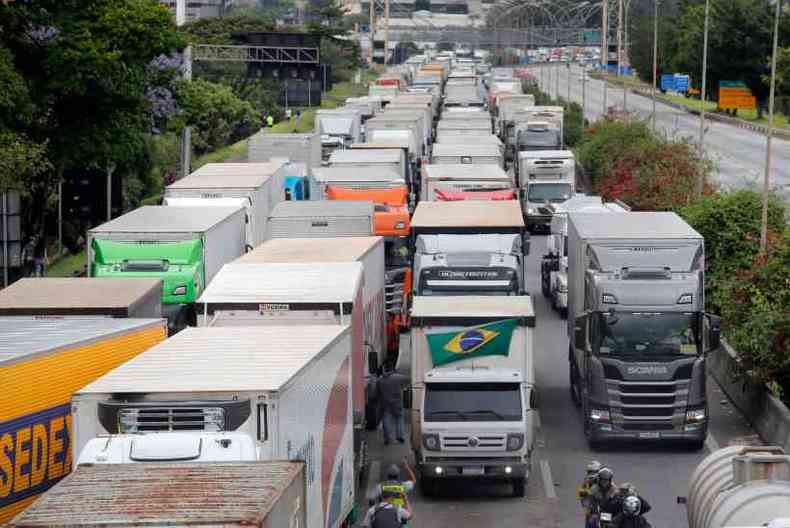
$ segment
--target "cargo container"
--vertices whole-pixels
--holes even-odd
[[[107,278],[24,278],[0,291],[0,316],[45,316],[49,317],[88,316],[123,318],[145,318],[158,319],[162,317],[162,281],[154,278],[123,279]]]
[[[181,463],[93,464],[79,466],[63,482],[7,526],[17,528],[30,528],[56,525],[65,528],[112,526],[121,528],[157,525],[178,526],[205,526],[278,528],[306,526],[306,472],[304,463],[285,461],[234,463],[203,463],[191,461]]]
[[[287,158],[289,162],[285,169],[286,187],[290,200],[300,195],[309,200],[311,190],[310,177],[312,169],[322,165],[322,152],[320,134],[316,132],[305,134],[284,133],[280,134],[272,134],[265,129],[250,138],[248,142],[248,152],[247,157],[249,162],[264,162],[279,158]]]
[[[409,164],[407,160],[407,156],[403,149],[397,148],[382,148],[380,149],[352,149],[341,151],[335,151],[331,156],[329,162],[330,167],[359,168],[367,167],[382,168],[388,168],[393,170],[405,180],[409,181]]]
[[[537,419],[534,340],[535,314],[530,296],[491,297],[485,296],[415,297],[411,313],[411,398],[411,432],[422,493],[432,495],[439,486],[451,479],[480,479],[512,483],[514,496],[524,497],[529,474]]]
[[[242,208],[247,212],[246,225],[246,242],[249,247],[254,247],[265,240],[267,219],[273,207],[285,198],[285,175],[287,160],[277,160],[261,163],[208,163],[186,177],[178,180],[165,188],[164,204],[170,206],[188,207],[195,206],[233,206]]]
[[[144,206],[88,231],[88,268],[91,277],[140,278],[160,278],[163,282],[163,313],[167,316],[171,331],[181,328],[193,319],[193,303],[223,264],[232,261],[244,253],[246,248],[246,214],[244,209],[237,207],[212,207]]]
[[[275,207],[269,220],[270,233],[268,238],[315,238],[349,236],[374,236],[374,203],[366,201],[350,201],[316,200],[317,201],[283,202]]]
[[[535,106],[535,99],[533,95],[529,94],[522,94],[504,93],[499,96],[496,110],[495,121],[496,123],[494,132],[498,134],[505,131],[507,123],[512,121],[514,113],[518,110],[522,108]]]
[[[490,119],[486,120],[474,120],[470,122],[466,122],[461,119],[441,119],[437,125],[437,134],[442,133],[451,133],[457,135],[479,135],[482,133],[492,133],[492,128]]]
[[[466,194],[467,199],[474,199],[474,193],[489,193],[493,191],[514,189],[513,178],[506,173],[500,166],[495,164],[485,165],[453,164],[429,164],[422,167],[422,192],[421,200],[426,201],[442,200],[443,193],[461,192]]]
[[[469,144],[440,142],[434,145],[431,160],[432,164],[461,164],[484,165],[492,165],[503,166],[503,159],[501,150],[496,145],[477,144],[470,140]]]
[[[496,135],[480,131],[480,133],[472,136],[449,134],[445,133],[437,136],[436,143],[441,144],[462,144],[467,145],[471,143],[477,145],[494,145],[498,147],[501,153],[504,153],[504,144]]]
[[[362,112],[354,108],[346,107],[342,107],[335,109],[320,109],[315,112],[315,130],[321,133],[322,161],[326,162],[331,154],[335,150],[348,148],[352,144],[362,141]]]
[[[409,110],[398,109],[397,111],[390,112],[386,111],[370,120],[366,124],[366,137],[370,137],[371,132],[375,130],[385,130],[389,129],[398,130],[410,130],[416,136],[420,149],[417,155],[420,156],[426,152],[432,136],[431,131],[431,122],[426,120],[427,110],[417,108]]]
[[[48,319],[17,317],[0,317],[0,454],[0,464],[4,483],[0,492],[0,522],[6,522],[29,505],[39,496],[71,471],[72,461],[73,426],[70,402],[74,392],[167,337],[165,322],[158,319],[118,319],[104,318]]]
[[[300,460],[306,463],[307,489],[304,505],[308,526],[340,528],[353,508],[355,487],[351,394],[351,328],[335,324],[312,325],[293,322],[281,326],[217,328],[190,328],[139,355],[76,393],[72,402],[75,432],[74,454],[79,453],[87,442],[103,434],[133,434],[138,436],[143,456],[156,459],[191,458],[201,449],[200,441],[207,432],[237,432],[255,440],[257,460]]]

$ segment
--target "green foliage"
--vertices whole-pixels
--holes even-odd
[[[51,165],[47,158],[46,145],[32,142],[12,132],[0,130],[0,191],[15,190],[25,195],[35,188],[39,188],[40,176],[51,169]]]
[[[654,23],[651,9],[650,15],[636,16],[629,34],[629,47],[628,56],[640,79],[652,85],[653,65],[653,51]],[[672,72],[670,61],[676,56],[677,38],[677,15],[672,13],[668,14],[662,5],[659,13],[658,36],[658,59],[657,63],[659,80],[662,72]]]
[[[201,154],[215,149],[250,135],[261,126],[260,115],[251,104],[238,98],[229,87],[202,80],[183,81],[178,84],[176,93],[180,114],[176,121],[178,127],[185,125],[194,127],[192,139],[192,143],[196,153]]]
[[[353,75],[354,71],[362,66],[361,52],[357,42],[324,37],[321,44],[321,62],[330,65],[333,77],[336,82],[345,82],[350,81]]]
[[[182,26],[181,30],[190,43],[225,45],[239,43],[232,35],[251,32],[268,32],[276,30],[273,18],[262,14],[246,12],[239,13],[233,12],[230,16],[201,18]]]

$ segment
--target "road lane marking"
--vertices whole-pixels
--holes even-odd
[[[546,460],[541,460],[540,463],[541,472],[545,491],[546,497],[550,499],[557,499],[557,496],[552,477],[549,462]]]
[[[711,433],[708,433],[708,434],[705,440],[705,445],[708,449],[710,452],[714,452],[720,449],[719,443],[716,440]]]

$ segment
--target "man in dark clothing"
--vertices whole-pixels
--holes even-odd
[[[383,412],[382,421],[384,436],[384,444],[389,444],[392,440],[390,420],[394,423],[395,434],[399,442],[404,443],[402,418],[403,412],[403,403],[402,396],[403,388],[409,384],[409,378],[401,374],[395,373],[391,365],[386,365],[383,374],[379,379],[376,388],[377,398]]]
[[[622,502],[622,507],[621,512],[614,517],[612,523],[612,528],[651,528],[650,523],[644,518],[643,514],[647,512],[650,508],[645,502],[646,508],[643,507],[643,499],[635,495],[628,495]]]

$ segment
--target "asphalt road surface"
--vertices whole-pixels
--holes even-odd
[[[532,243],[532,253],[528,260],[528,287],[533,296],[537,320],[536,335],[536,371],[539,394],[540,427],[537,434],[538,442],[525,498],[512,498],[510,486],[492,486],[475,482],[450,483],[439,497],[424,498],[418,488],[414,493],[413,504],[415,515],[411,527],[486,528],[505,528],[582,527],[583,521],[574,494],[588,460],[597,459],[615,469],[615,481],[633,483],[654,508],[647,517],[656,528],[679,528],[688,526],[684,507],[677,504],[676,497],[686,495],[688,479],[696,465],[709,451],[733,442],[754,443],[760,442],[740,414],[730,405],[713,380],[709,379],[709,395],[712,420],[711,433],[705,449],[694,452],[682,447],[634,444],[595,451],[590,450],[583,436],[580,413],[569,398],[566,324],[540,294],[539,263],[545,248],[545,237],[535,236]],[[388,464],[411,458],[409,445],[383,446],[379,434],[371,436],[371,486],[380,480]]]
[[[705,148],[716,167],[716,180],[724,189],[747,188],[762,189],[766,154],[766,136],[730,125],[706,120]],[[571,99],[579,103],[585,100],[585,116],[591,121],[599,118],[603,111],[604,81],[591,78],[582,83],[580,66],[568,68],[563,64],[558,66],[541,66],[534,69],[543,90],[555,97],[559,88],[559,97],[567,98],[569,81],[571,89]],[[657,107],[657,127],[670,137],[685,138],[696,145],[699,137],[700,117],[658,102]],[[771,184],[786,200],[790,200],[790,141],[774,138],[772,150],[773,154]],[[652,102],[650,98],[628,93],[627,98],[627,109],[647,119],[652,113]],[[624,100],[623,89],[615,87],[610,84],[607,91],[607,106],[623,107]]]

